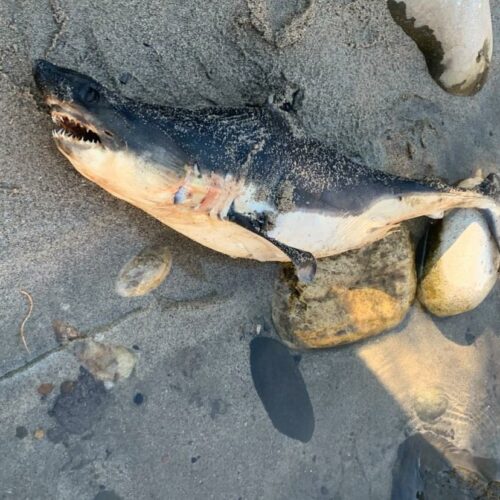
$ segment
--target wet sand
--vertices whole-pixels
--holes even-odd
[[[197,245],[84,180],[56,150],[50,138],[51,121],[40,101],[30,74],[33,61],[40,57],[80,70],[128,96],[156,103],[186,107],[259,105],[273,93],[276,99],[295,103],[297,128],[376,168],[409,176],[437,175],[451,182],[471,175],[475,169],[500,172],[500,2],[491,0],[495,45],[490,79],[480,93],[470,99],[451,96],[435,85],[416,46],[393,21],[384,2],[292,0],[285,9],[275,0],[146,2],[0,0],[0,423],[0,498],[123,498],[284,498],[389,499],[399,447],[410,434],[430,432],[477,456],[500,461],[499,419],[500,289],[499,285],[476,311],[450,319],[434,319],[415,305],[402,327],[370,341],[334,350],[303,354],[298,365],[314,411],[314,433],[307,443],[283,435],[273,425],[255,389],[250,370],[250,343],[257,333],[275,338],[270,311],[273,282],[279,266],[231,259]],[[134,374],[107,392],[81,374],[72,344],[60,347],[51,326],[55,320],[67,322],[85,334],[130,348],[139,356]],[[123,265],[141,249],[159,244],[169,245],[174,263],[168,279],[156,290],[145,297],[123,298],[115,293],[115,281]],[[62,382],[80,377],[69,415],[55,406]],[[21,288],[33,297],[33,313],[25,323],[26,353],[18,329],[29,308]],[[43,383],[53,383],[55,389],[44,397],[36,389]]]

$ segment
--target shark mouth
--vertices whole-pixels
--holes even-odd
[[[52,132],[52,136],[56,139],[60,139],[69,140],[77,143],[86,144],[101,144],[101,140],[98,133],[93,129],[89,125],[85,124],[69,114],[58,111],[52,111],[52,119],[57,127]]]

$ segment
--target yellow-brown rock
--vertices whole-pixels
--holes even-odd
[[[172,256],[168,247],[159,245],[151,248],[145,248],[125,264],[121,270],[117,279],[115,286],[116,293],[123,297],[133,297],[145,295],[160,285],[168,275],[171,269],[172,263]]]
[[[413,250],[408,230],[402,227],[378,242],[358,250],[319,260],[315,281],[308,285],[298,284],[291,266],[285,265],[276,283],[273,301],[273,320],[279,334],[289,345],[300,348],[325,348],[354,342],[380,333],[396,326],[403,320],[414,298],[416,290],[416,280]]]

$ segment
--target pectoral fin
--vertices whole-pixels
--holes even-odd
[[[309,252],[294,248],[280,242],[268,236],[263,228],[265,222],[261,220],[239,213],[232,206],[227,215],[228,220],[237,224],[265,239],[281,250],[293,263],[298,280],[303,283],[309,283],[313,281],[316,273],[317,265],[315,257]]]

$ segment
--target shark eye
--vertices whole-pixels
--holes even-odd
[[[82,90],[82,98],[85,103],[90,104],[97,103],[99,100],[100,96],[98,91],[94,88],[90,86],[87,87]]]

